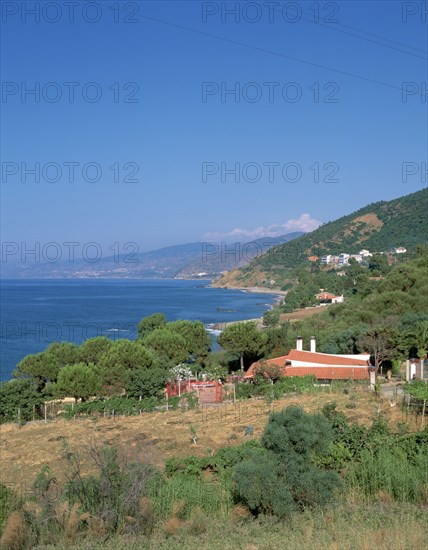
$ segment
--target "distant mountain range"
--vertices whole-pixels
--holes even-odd
[[[164,278],[180,278],[187,279],[216,277],[225,272],[244,266],[273,247],[297,238],[305,234],[301,232],[294,232],[276,237],[266,237],[247,242],[223,243],[197,242],[171,246],[147,252],[107,257],[95,262],[89,262],[83,259],[77,259],[72,261],[50,262],[45,261],[35,262],[30,255],[27,262],[21,262],[17,259],[18,255],[11,255],[6,262],[2,261],[2,278]]]
[[[310,264],[309,257],[313,256],[320,257],[327,254],[337,255],[343,253],[358,254],[361,249],[367,249],[371,252],[387,252],[399,247],[404,247],[410,250],[419,244],[426,244],[428,235],[428,190],[426,189],[393,200],[373,203],[357,211],[321,226],[317,229],[292,241],[271,249],[268,253],[259,257],[240,269],[231,271],[217,281],[216,286],[240,287],[261,286],[280,288],[286,284],[292,268]]]

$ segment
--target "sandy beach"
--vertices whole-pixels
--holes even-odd
[[[215,287],[217,288],[221,288],[233,290],[239,290],[247,292],[267,294],[272,294],[280,296],[285,296],[287,295],[287,291],[283,291],[278,289],[270,289],[263,287],[256,287],[258,286],[250,287],[245,287],[225,286],[223,287]]]

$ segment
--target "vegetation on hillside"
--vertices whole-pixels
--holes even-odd
[[[316,414],[308,414],[295,405],[271,414],[261,438],[238,445],[231,444],[205,457],[191,456],[166,460],[164,472],[156,468],[148,460],[136,461],[128,453],[111,446],[101,447],[92,442],[88,450],[94,466],[92,475],[82,475],[81,460],[78,453],[64,442],[62,459],[65,482],[59,480],[49,467],[43,466],[33,483],[32,495],[21,498],[10,489],[1,486],[0,543],[5,550],[48,547],[61,548],[78,544],[79,548],[106,547],[107,540],[115,540],[117,547],[147,547],[168,541],[169,547],[177,547],[190,537],[208,535],[210,524],[221,525],[227,532],[233,524],[243,537],[257,526],[262,532],[269,532],[269,526],[276,525],[276,531],[289,531],[294,540],[300,540],[293,526],[313,523],[319,515],[342,522],[334,510],[348,510],[348,522],[359,509],[375,510],[378,522],[384,506],[396,513],[395,502],[413,514],[416,540],[423,541],[421,507],[427,504],[426,458],[428,454],[428,429],[414,433],[394,434],[380,415],[369,428],[348,422],[332,401]],[[394,548],[404,548],[409,546],[395,540]],[[214,542],[212,533],[207,540],[208,547]],[[354,538],[352,548],[359,548]]]
[[[113,410],[134,411],[163,404],[165,383],[169,379],[200,373],[211,379],[226,378],[228,372],[248,367],[253,361],[286,354],[294,347],[297,335],[302,336],[307,345],[312,334],[317,338],[317,351],[343,354],[370,353],[379,373],[390,369],[398,373],[402,361],[410,357],[424,358],[428,350],[428,316],[426,308],[428,291],[428,253],[421,247],[413,260],[392,267],[384,266],[381,278],[370,278],[368,271],[352,262],[342,277],[333,272],[315,272],[302,268],[298,270],[299,283],[277,307],[265,315],[267,327],[261,332],[253,321],[229,325],[217,339],[225,351],[210,353],[211,340],[202,322],[178,321],[168,323],[162,314],[154,314],[142,320],[139,326],[139,337],[135,340],[120,339],[113,341],[103,337],[89,339],[79,346],[69,343],[53,343],[43,352],[25,357],[18,365],[13,380],[0,385],[0,418],[2,422],[13,420],[21,422],[42,416],[43,401],[70,395],[83,401],[93,396],[103,399],[120,398]],[[299,306],[312,303],[320,285],[330,291],[345,294],[345,302],[328,306],[315,316],[294,322],[280,322],[280,315]],[[251,388],[237,386],[237,396],[254,395],[261,391],[256,382]],[[282,382],[271,372],[268,377],[278,386],[273,392],[282,392]],[[78,406],[83,410],[89,407],[105,408],[104,403]],[[143,400],[138,407],[134,400]],[[180,364],[178,372],[172,371]]]
[[[300,282],[296,290],[291,292],[278,307],[281,313],[314,300],[314,293],[319,291],[318,283],[326,284],[326,290],[345,293],[345,303],[330,305],[315,316],[294,322],[280,323],[266,330],[267,345],[266,352],[268,356],[280,355],[289,351],[295,344],[296,335],[301,335],[307,344],[312,334],[317,338],[317,351],[328,353],[371,353],[374,357],[377,368],[383,365],[392,368],[398,368],[401,361],[411,357],[418,357],[424,358],[428,350],[428,316],[427,311],[428,279],[426,274],[428,266],[428,254],[423,249],[414,260],[392,267],[382,279],[370,280],[366,274],[358,274],[355,266],[351,266],[345,276],[339,278],[336,274],[312,273],[302,270]]]
[[[267,253],[255,259],[246,266],[218,280],[216,284],[222,287],[224,283],[230,286],[273,286],[280,288],[286,286],[293,274],[292,269],[298,266],[309,264],[308,257],[329,254],[337,255],[343,252],[356,255],[363,248],[368,249],[372,252],[386,252],[401,246],[406,247],[411,254],[417,245],[427,243],[428,219],[426,213],[428,206],[428,190],[424,189],[415,193],[390,201],[383,201],[371,204],[353,213],[323,225],[316,230],[290,242],[273,248]]]

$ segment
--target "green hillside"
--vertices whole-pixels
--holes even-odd
[[[341,253],[357,254],[363,248],[375,252],[389,251],[404,245],[410,252],[418,244],[427,243],[428,227],[428,190],[424,189],[415,193],[390,201],[382,201],[371,204],[353,213],[322,225],[316,230],[290,242],[279,246],[259,257],[243,268],[229,273],[217,281],[216,286],[271,286],[280,287],[287,283],[291,268],[310,263],[307,258],[314,255],[320,257],[326,254],[337,255]]]

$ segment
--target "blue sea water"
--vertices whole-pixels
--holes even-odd
[[[54,341],[69,341],[79,344],[87,338],[103,335],[113,338],[135,338],[138,323],[142,318],[155,312],[163,312],[169,321],[180,319],[199,320],[208,326],[213,323],[241,320],[262,316],[275,300],[275,295],[249,293],[237,290],[210,288],[209,281],[165,280],[4,280],[0,282],[1,351],[0,356],[0,380],[9,380],[17,363],[27,355],[41,351]]]

